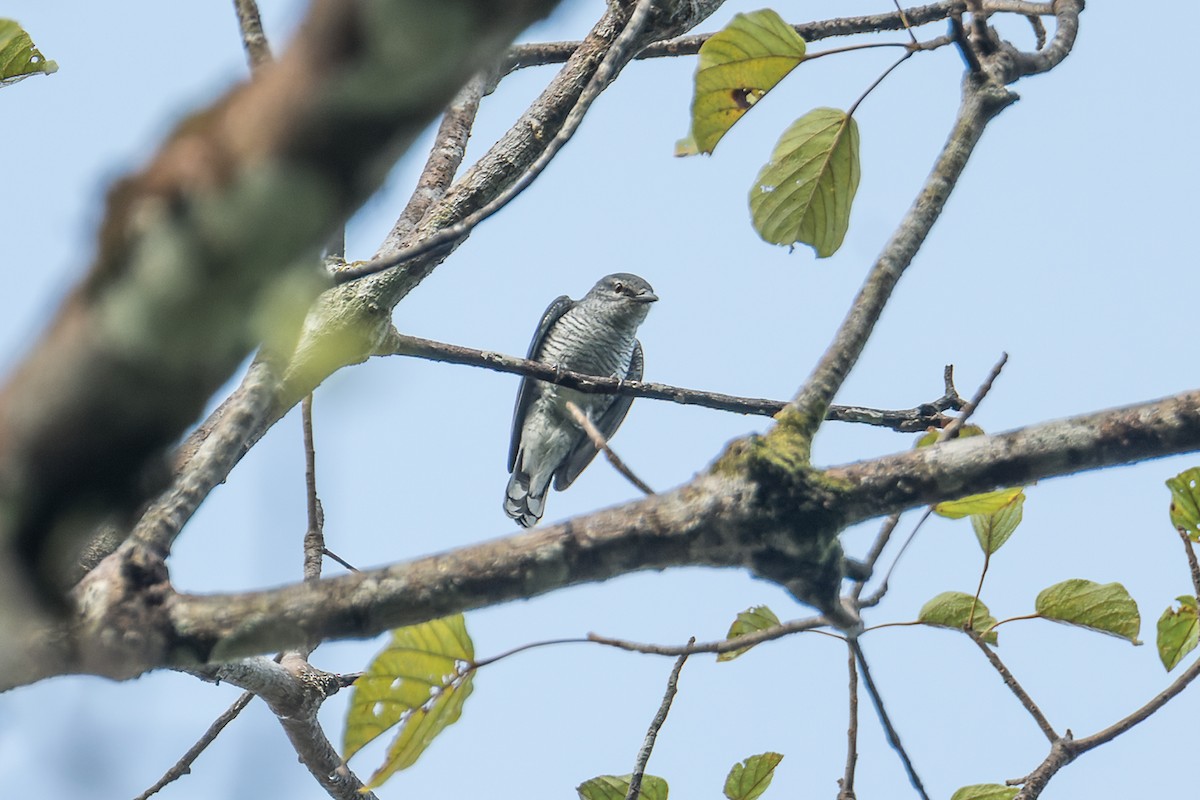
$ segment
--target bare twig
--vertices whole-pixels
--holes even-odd
[[[1197,559],[1193,543],[1184,530],[1177,528],[1177,532],[1181,539],[1184,547],[1195,592],[1197,598],[1200,598],[1200,564]]]
[[[216,738],[225,727],[236,718],[255,696],[252,692],[246,691],[232,705],[215,720],[200,738],[157,782],[135,798],[135,800],[146,800],[170,783],[185,775],[190,773],[192,765],[199,756]]]
[[[969,402],[961,408],[961,413],[950,424],[943,428],[938,438],[939,442],[948,440],[957,436],[962,427],[969,419],[990,391],[994,382],[1008,361],[1008,353],[1002,353],[1001,357],[993,366],[988,375]]]
[[[738,413],[773,416],[787,405],[782,401],[744,397],[684,388],[660,383],[624,380],[605,376],[593,376],[563,369],[522,358],[394,333],[377,351],[378,356],[399,355],[478,367],[533,378],[589,393],[607,393],[662,400]],[[901,432],[917,432],[946,426],[954,419],[943,412],[960,410],[965,402],[948,381],[944,395],[930,403],[904,410],[882,410],[855,406],[831,405],[826,419],[885,427]]]
[[[1147,703],[1116,723],[1090,736],[1073,740],[1069,730],[1065,736],[1054,742],[1046,759],[1030,774],[1018,782],[1024,784],[1021,790],[1013,800],[1037,800],[1048,782],[1058,771],[1084,753],[1108,742],[1143,722],[1177,696],[1200,675],[1200,660],[1196,660],[1165,689]]]
[[[592,633],[588,634],[588,641],[629,651],[655,655],[672,656],[689,655],[695,653],[723,653],[747,648],[794,633],[810,631],[829,625],[829,621],[822,615],[788,622],[780,625],[728,639],[712,642],[697,644],[693,642],[685,646],[666,646],[638,643],[602,636]]]
[[[326,556],[330,558],[351,572],[359,572],[360,570],[327,548],[324,548],[322,552]]]
[[[688,657],[686,653],[678,658],[670,674],[664,696],[659,708],[652,721],[639,751],[626,796],[626,800],[638,800],[645,769],[654,746],[658,733],[665,721],[676,693],[678,680],[682,668]],[[694,645],[695,637],[689,639],[688,646]]]
[[[307,528],[303,545],[303,575],[305,581],[314,581],[320,578],[325,545],[323,530],[323,511],[317,492],[315,470],[315,452],[313,440],[312,415],[312,396],[310,393],[302,402],[302,423],[305,458],[305,477],[307,504]]]
[[[574,402],[568,401],[566,407],[578,425],[582,428],[597,450],[602,451],[612,466],[638,489],[648,496],[656,493],[632,472],[622,460],[615,454],[602,434],[588,417]]]
[[[857,759],[858,705],[858,678],[855,653],[852,647],[848,649],[848,664],[849,684],[848,688],[849,704],[849,718],[847,734],[847,755],[844,776],[839,782],[839,791],[837,800],[855,800],[854,781]]]
[[[978,632],[968,627],[965,632],[984,654],[999,674],[1007,687],[1011,690],[1034,720],[1047,738],[1052,744],[1060,738],[1037,705],[1019,683],[997,655],[986,643]]]
[[[238,19],[243,45],[247,55],[248,64],[253,72],[272,60],[269,44],[263,30],[256,0],[234,0],[235,9]]]
[[[846,639],[859,665],[864,684],[871,699],[890,745],[899,757],[913,787],[923,800],[930,799],[915,768],[900,740],[899,736],[888,715],[881,697],[873,680],[859,642],[854,636]]]
[[[508,204],[532,183],[574,134],[593,102],[608,85],[616,71],[617,65],[636,41],[649,16],[653,0],[639,0],[623,30],[616,38],[555,136],[521,176],[483,206],[454,224],[440,230],[420,242],[383,256],[336,271],[332,276],[335,284],[343,284],[390,269],[452,245],[469,234],[473,228]]]
[[[932,513],[932,506],[925,509],[893,560],[880,584],[870,596],[859,603],[860,608],[872,607],[880,602],[888,590],[889,581],[901,558],[924,523],[928,520]]]

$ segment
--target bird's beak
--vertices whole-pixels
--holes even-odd
[[[633,299],[638,302],[645,303],[650,303],[655,302],[660,298],[651,292],[647,292],[636,295]]]

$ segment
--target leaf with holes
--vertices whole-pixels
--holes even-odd
[[[1185,534],[1194,542],[1200,541],[1200,468],[1191,468],[1166,481],[1167,486],[1171,490],[1172,499],[1169,509],[1171,522],[1174,527]]]
[[[12,84],[34,74],[50,74],[57,71],[58,66],[55,61],[46,59],[34,44],[28,33],[15,21],[8,19],[0,19],[0,86]]]
[[[380,785],[396,772],[413,764],[437,735],[459,718],[463,705],[473,688],[473,672],[466,669],[474,657],[473,644],[467,632],[463,615],[458,615],[394,630],[391,643],[370,664],[365,674],[355,682],[344,736],[343,757],[348,760],[365,745],[396,725],[400,726],[398,735],[389,747],[384,764],[372,775],[369,784],[372,788]]]
[[[727,640],[749,633],[767,629],[781,624],[779,619],[768,606],[756,606],[739,613],[728,631]],[[718,654],[717,662],[731,661],[748,651],[751,647],[747,647]]]
[[[749,195],[753,225],[762,239],[779,245],[809,244],[820,258],[828,257],[839,249],[847,232],[851,207],[860,179],[858,124],[842,110],[819,107],[797,120],[782,135],[769,161],[758,174]]]
[[[1019,792],[1019,788],[994,784],[982,784],[966,786],[959,789],[952,795],[951,800],[1010,800]]]
[[[632,775],[618,776],[597,776],[579,785],[576,789],[581,800],[626,800]],[[666,780],[646,773],[643,777],[641,788],[638,795],[639,800],[668,800],[668,786]]]
[[[764,9],[746,14],[737,14],[725,29],[713,35],[700,47],[691,114],[691,127],[689,135],[677,143],[675,154],[681,156],[712,152],[718,142],[750,108],[804,60],[806,42],[774,10]]]
[[[970,624],[971,629],[977,632],[985,642],[994,645],[998,643],[998,634],[991,629],[998,623],[983,602],[977,600],[971,595],[960,592],[948,591],[935,596],[923,606],[918,615],[918,621],[923,624],[962,631]]]
[[[768,752],[752,756],[733,766],[727,777],[724,788],[725,796],[731,800],[757,800],[766,790],[772,781],[774,770],[783,758],[781,754],[773,752]]]
[[[1022,487],[1014,487],[980,494],[972,495],[955,500],[938,503],[934,507],[934,512],[941,516],[952,519],[959,519],[969,516],[995,514],[1011,504],[1023,493]]]
[[[1070,579],[1043,590],[1038,596],[1035,604],[1036,612],[1045,619],[1083,627],[1129,640],[1132,644],[1141,645],[1140,641],[1136,638],[1140,628],[1140,615],[1135,602],[1120,583],[1099,584],[1085,579]]]
[[[1197,601],[1195,597],[1185,595],[1177,598],[1179,609],[1168,607],[1160,618],[1157,625],[1157,648],[1160,659],[1167,671],[1171,671],[1200,641],[1200,621],[1198,617]]]
[[[1022,520],[1024,495],[1021,491],[1010,502],[995,512],[983,514],[972,514],[970,519],[978,541],[985,554],[992,555],[1005,544]]]

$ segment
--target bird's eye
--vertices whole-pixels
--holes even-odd
[[[625,287],[623,283],[619,281],[613,283],[613,290],[618,293],[624,293]]]

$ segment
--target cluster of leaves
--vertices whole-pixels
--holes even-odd
[[[1170,672],[1200,641],[1200,620],[1198,616],[1198,598],[1194,595],[1182,595],[1177,597],[1178,607],[1169,606],[1163,613],[1157,624],[1157,642],[1159,655],[1165,668]],[[1166,482],[1172,497],[1169,512],[1171,522],[1180,535],[1186,538],[1189,544],[1200,542],[1200,468],[1190,468]],[[1191,568],[1196,569],[1194,557]]]
[[[859,140],[857,125],[851,113],[831,108],[816,108],[795,121],[783,132],[768,162],[761,169],[751,187],[749,198],[753,227],[765,241],[781,245],[808,244],[822,259],[838,251],[848,230],[850,210],[860,179]],[[806,59],[806,44],[803,38],[772,9],[736,15],[727,27],[707,40],[700,50],[692,108],[690,133],[676,144],[676,155],[711,154],[722,137],[765,95]]]
[[[35,74],[49,74],[57,71],[58,67],[57,62],[45,58],[35,45],[27,32],[16,22],[10,19],[0,19],[0,86],[9,85]]]

